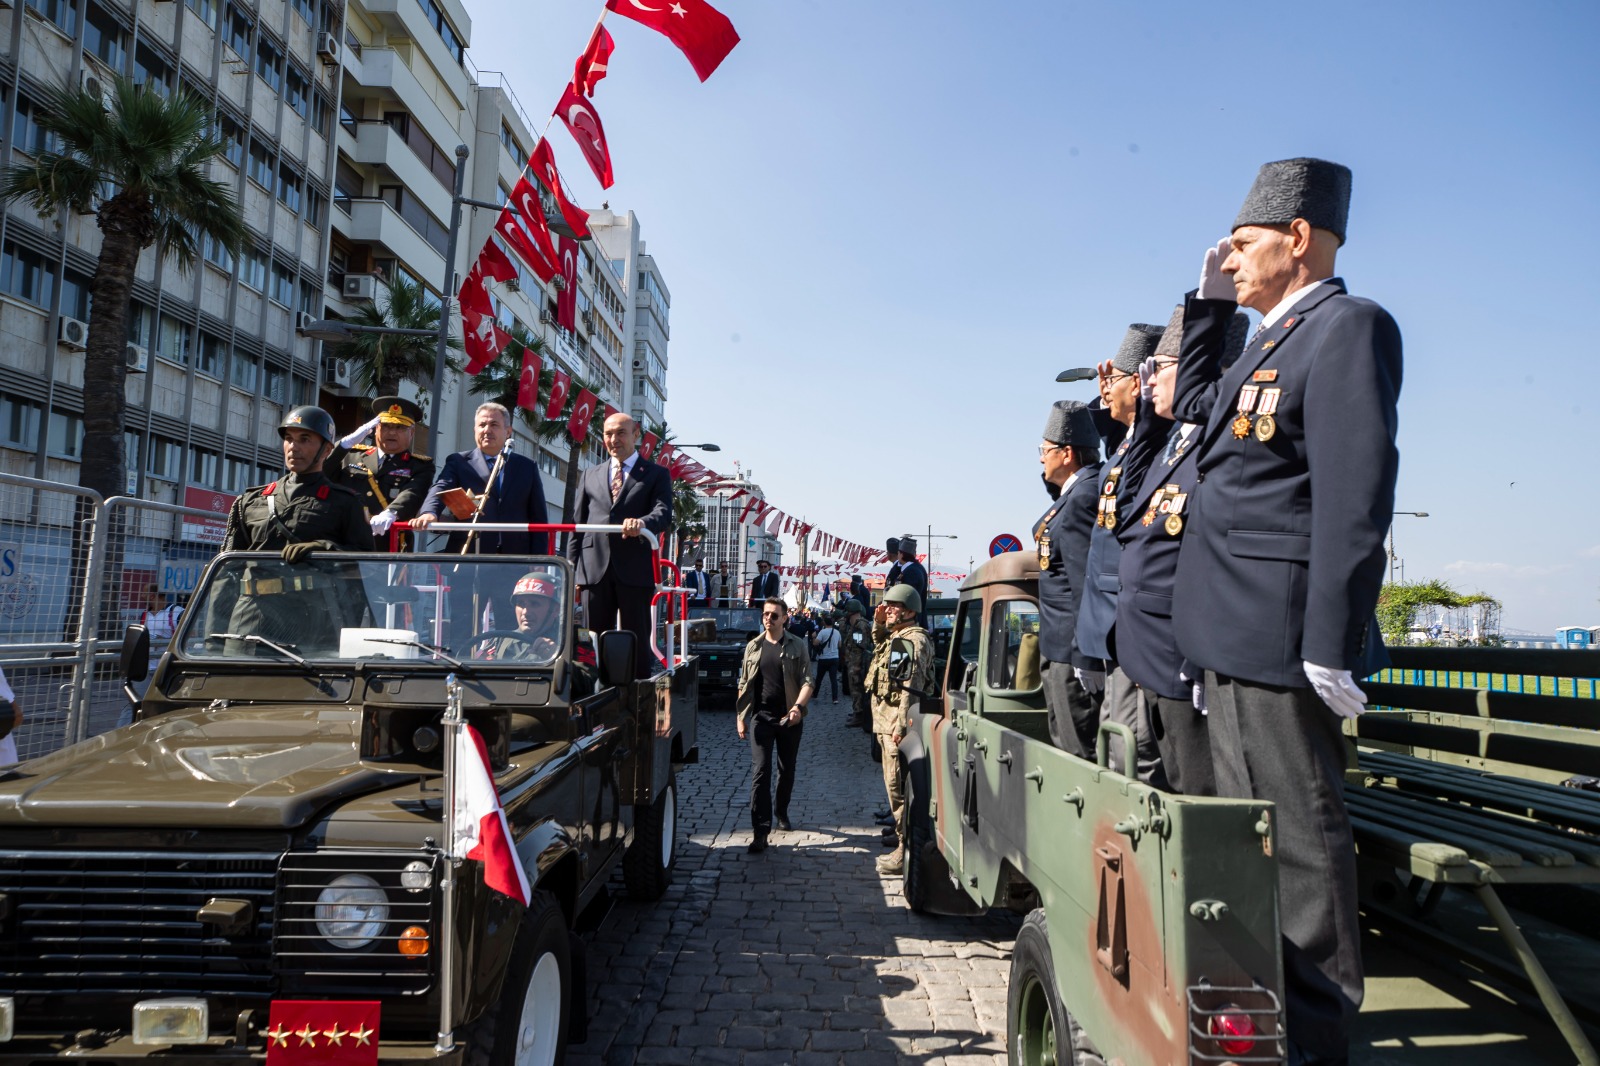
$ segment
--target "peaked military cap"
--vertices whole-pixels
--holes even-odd
[[[1248,225],[1286,225],[1298,217],[1314,227],[1329,230],[1344,244],[1353,173],[1343,165],[1313,158],[1296,158],[1267,163],[1262,166],[1233,225],[1233,230]]]
[[[397,395],[379,397],[372,402],[372,411],[378,416],[380,423],[411,426],[421,421],[424,413],[418,404]]]
[[[1162,327],[1144,323],[1134,323],[1129,326],[1118,351],[1111,361],[1115,368],[1125,374],[1136,373],[1141,363],[1155,353],[1156,347],[1162,335]]]
[[[1076,400],[1062,400],[1053,403],[1042,435],[1044,439],[1061,446],[1071,446],[1086,447],[1090,445],[1098,445],[1100,438],[1088,405]]]

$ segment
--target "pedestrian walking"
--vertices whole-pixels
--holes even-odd
[[[820,629],[810,638],[817,666],[815,686],[816,697],[820,699],[824,680],[829,681],[830,703],[838,703],[841,683],[840,656],[842,641],[841,634],[830,616],[824,616]]]
[[[750,738],[752,764],[750,802],[753,838],[747,850],[754,855],[765,850],[774,819],[774,805],[778,829],[790,830],[789,806],[794,788],[796,765],[806,708],[814,689],[809,674],[809,659],[804,640],[785,630],[789,610],[780,598],[772,597],[762,603],[762,632],[749,642],[744,650],[736,702],[736,729],[740,739]],[[773,761],[777,762],[775,801],[773,794]]]
[[[874,613],[873,633],[875,649],[865,682],[872,699],[873,728],[881,749],[881,761],[892,826],[885,829],[883,842],[895,850],[878,858],[876,865],[880,875],[903,874],[905,837],[903,768],[897,752],[908,726],[909,715],[918,711],[922,700],[928,697],[933,682],[933,648],[927,632],[915,620],[923,605],[914,588],[903,582],[888,591]]]

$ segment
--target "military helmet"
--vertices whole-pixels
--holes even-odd
[[[908,584],[902,583],[894,586],[886,592],[883,598],[883,603],[890,603],[899,605],[914,613],[920,613],[922,609],[921,597],[913,587]]]
[[[278,432],[282,438],[288,429],[297,428],[311,431],[330,443],[336,442],[338,437],[333,418],[327,411],[315,406],[301,406],[291,410],[279,425]]]
[[[860,602],[854,598],[848,598],[843,605],[843,611],[846,615],[863,613],[863,608]]]
[[[512,592],[512,599],[528,596],[536,596],[554,598],[556,594],[553,583],[545,576],[538,574],[527,574],[518,580]]]

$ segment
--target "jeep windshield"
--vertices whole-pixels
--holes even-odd
[[[689,619],[706,618],[714,619],[718,639],[723,639],[725,635],[742,636],[750,636],[760,631],[762,627],[759,608],[711,608],[697,607],[689,609],[688,614]]]
[[[219,557],[185,615],[176,647],[182,657],[212,661],[416,660],[477,667],[550,664],[572,645],[573,623],[571,571],[563,560],[547,557],[407,555],[360,555],[330,551],[314,554],[298,565],[285,564],[276,554],[232,553]]]

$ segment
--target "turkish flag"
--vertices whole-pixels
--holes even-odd
[[[578,241],[563,236],[560,240],[559,260],[564,286],[557,294],[557,325],[569,331],[577,331],[578,259]]]
[[[560,417],[565,404],[571,381],[571,376],[558,369],[553,369],[553,376],[552,385],[544,416],[548,419],[556,419]]]
[[[318,1001],[272,1000],[269,1010],[269,1024],[264,1034],[267,1044],[266,1062],[272,1066],[340,1066],[378,1063],[378,1034],[381,1006],[379,1001]]]
[[[655,7],[646,6],[641,0],[606,0],[608,10],[638,22],[667,36],[687,57],[702,83],[712,74],[740,39],[729,19],[704,0],[678,0]]]
[[[551,235],[537,188],[524,174],[519,179],[513,191],[512,202],[521,215],[520,219],[526,231],[532,235],[536,249],[552,264],[559,264],[559,257]]]
[[[603,188],[609,188],[614,180],[611,162],[602,123],[591,102],[579,95],[569,83],[554,113],[565,123]]]
[[[486,887],[517,900],[526,905],[531,901],[531,889],[514,844],[499,796],[493,781],[486,745],[478,731],[472,726],[463,724],[456,736],[453,783],[451,781],[453,854],[484,863],[483,877]]]
[[[639,446],[639,453],[643,459],[648,460],[650,459],[660,439],[653,433],[646,432],[642,434],[641,442]]]
[[[528,169],[552,194],[556,200],[564,220],[576,239],[583,240],[590,236],[587,212],[569,200],[563,190],[561,177],[554,160],[550,141],[546,138],[541,140],[529,157]]]
[[[476,262],[476,269],[480,276],[502,282],[517,281],[518,271],[514,263],[492,238],[488,238]]]
[[[480,372],[497,358],[511,339],[510,335],[499,326],[492,313],[463,305],[462,314],[465,349],[469,358],[465,371],[474,375]]]
[[[468,274],[458,292],[458,305],[464,315],[469,309],[482,314],[493,315],[493,307],[486,289],[484,279],[476,265]]]
[[[572,412],[567,424],[569,434],[575,442],[582,442],[587,436],[595,407],[598,398],[587,389],[581,389],[574,402]]]
[[[607,76],[609,58],[614,49],[614,41],[603,25],[597,24],[585,49],[575,62],[573,85],[582,96],[591,97],[598,82]]]
[[[525,347],[518,391],[517,405],[532,412],[536,407],[542,359],[531,349]]]
[[[511,210],[503,209],[496,223],[495,231],[542,281],[549,282],[557,273],[553,258],[548,259],[540,253]]]

